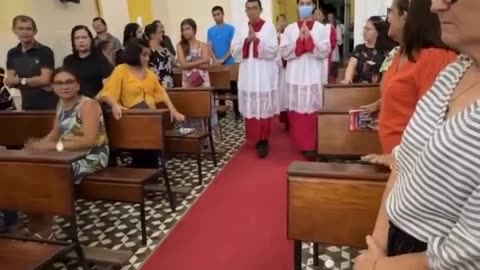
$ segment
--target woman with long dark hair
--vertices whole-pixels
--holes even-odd
[[[381,75],[380,68],[387,55],[393,48],[393,44],[387,33],[388,30],[386,22],[379,16],[372,16],[367,20],[363,31],[364,43],[356,46],[353,51],[348,63],[344,79],[341,82],[345,84],[356,83],[378,83],[381,79]]]
[[[119,65],[124,63],[124,56],[125,48],[129,42],[129,41],[139,39],[142,37],[142,28],[136,23],[128,23],[125,27],[123,33],[123,48],[116,51],[115,55],[115,59],[116,65]]]
[[[197,25],[193,19],[186,19],[181,22],[181,40],[177,46],[178,62],[183,71],[182,78],[182,87],[210,87],[210,80],[208,70],[210,59],[209,51],[207,44],[196,39]]]
[[[383,75],[381,83],[381,99],[376,102],[362,107],[372,113],[379,113],[379,135],[383,154],[387,156],[391,154],[393,148],[399,144],[405,129],[414,112],[418,102],[432,85],[439,72],[455,59],[456,53],[450,49],[442,42],[439,18],[436,14],[431,13],[430,8],[433,0],[395,0],[389,10],[389,21],[390,25],[388,35],[401,45],[393,53],[389,67]],[[378,158],[372,154],[364,159]]]
[[[144,33],[144,38],[148,43],[152,52],[150,56],[149,65],[152,70],[158,77],[160,82],[164,87],[168,88],[174,86],[173,77],[173,71],[174,57],[169,51],[169,50],[162,46],[163,42],[163,35],[160,28],[157,24],[153,23],[146,26]]]
[[[83,25],[78,25],[73,27],[71,33],[72,54],[64,58],[63,66],[74,72],[79,81],[82,94],[93,99],[103,87],[104,80],[109,77],[113,69],[113,67],[101,52],[95,46],[93,35],[87,26]]]

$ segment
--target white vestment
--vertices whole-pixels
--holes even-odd
[[[249,118],[255,118],[259,119],[272,117],[280,112],[278,92],[278,67],[275,61],[278,53],[278,45],[277,34],[275,26],[269,22],[265,22],[260,31],[255,34],[259,40],[258,51],[258,57],[254,58],[253,42],[250,43],[249,50],[249,58],[243,58],[243,48],[245,39],[248,37],[248,29],[236,31],[231,46],[232,55],[236,60],[240,62],[239,70],[238,87],[239,110],[244,117]]]
[[[281,56],[287,61],[286,74],[285,78],[286,82],[286,98],[285,103],[288,110],[294,111],[300,113],[314,113],[323,107],[323,85],[327,83],[328,79],[328,58],[331,51],[330,36],[330,26],[326,26],[315,21],[312,28],[309,32],[314,44],[313,53],[307,52],[299,56],[295,54],[297,42],[300,35],[300,28],[296,22],[287,26],[281,38],[281,42],[280,46]]]

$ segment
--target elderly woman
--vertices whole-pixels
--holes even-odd
[[[441,23],[442,39],[446,44],[465,53],[442,71],[431,88],[418,103],[416,110],[405,131],[401,143],[394,151],[395,161],[393,170],[389,179],[373,235],[367,237],[368,252],[358,257],[354,270],[432,269],[436,270],[467,269],[480,269],[480,230],[479,221],[480,195],[480,115],[480,33],[473,22],[480,13],[480,1],[468,0],[433,0],[432,11],[438,14]]]

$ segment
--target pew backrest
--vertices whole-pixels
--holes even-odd
[[[138,149],[151,150],[164,150],[164,138],[163,134],[164,130],[164,119],[168,113],[168,111],[163,109],[149,110],[151,109],[132,109],[123,111],[121,120],[115,120],[110,112],[106,114],[106,127],[108,135],[110,148],[128,150]]]
[[[2,130],[0,133],[0,145],[7,146],[23,146],[27,140],[34,137],[38,138],[43,137],[50,132],[53,126],[53,122],[55,115],[55,111],[0,111],[0,126]]]
[[[51,216],[56,215],[73,218],[75,214],[74,201],[73,182],[71,168],[71,163],[83,157],[86,153],[70,152],[34,152],[26,150],[0,150],[0,209],[12,209],[21,211],[32,214],[47,215]]]
[[[306,241],[334,245],[342,245],[359,248],[365,248],[365,236],[372,233],[385,186],[389,175],[389,170],[379,166],[359,164],[293,162],[288,168],[288,230],[288,239]]]
[[[374,153],[382,153],[381,146],[377,131],[369,131],[353,132],[349,130],[349,124],[350,122],[348,109],[321,109],[317,115],[318,128],[317,137],[317,154],[321,156],[359,156]]]
[[[380,88],[378,84],[352,84],[348,85],[340,84],[328,84],[324,86],[323,93],[323,108],[343,109],[348,108],[348,109],[357,108],[360,106],[365,105],[372,103],[376,101],[380,98]]]
[[[189,118],[210,118],[212,111],[212,100],[213,102],[212,94],[213,88],[173,88],[168,90],[169,97],[177,110]]]
[[[237,80],[238,78],[238,65],[233,65],[232,67],[224,66],[213,67],[208,69],[211,87],[215,89],[224,90],[230,89],[230,81],[234,79]],[[176,68],[173,72],[174,86],[177,87],[182,87],[182,71],[180,68]]]

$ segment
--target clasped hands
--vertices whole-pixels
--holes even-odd
[[[299,38],[302,40],[303,40],[309,37],[310,35],[310,31],[306,23],[307,22],[303,22],[303,24],[300,30],[300,34]]]
[[[249,31],[247,39],[248,42],[252,42],[257,39],[256,33],[255,32],[252,26],[253,25],[249,25]]]

